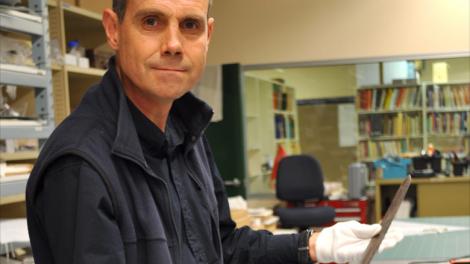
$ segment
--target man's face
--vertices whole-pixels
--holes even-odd
[[[150,100],[175,100],[191,89],[199,79],[205,66],[207,50],[213,26],[213,18],[207,19],[208,0],[128,0],[123,21],[116,22],[115,43],[110,42],[111,46],[116,50],[121,77],[127,90],[131,89]]]

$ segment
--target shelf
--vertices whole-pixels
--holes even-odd
[[[411,139],[418,139],[424,137],[421,135],[413,135],[409,136],[386,136],[368,137],[359,137],[358,140],[361,141],[379,141],[394,140]]]
[[[105,43],[106,41],[106,35],[102,23],[102,18],[101,14],[86,10],[69,4],[63,3],[64,16],[65,38],[66,43],[72,40],[78,40],[81,46],[89,49],[93,49]]]
[[[21,194],[13,195],[4,197],[0,196],[0,205],[3,205],[17,203],[25,201],[25,194],[23,193]]]
[[[470,83],[470,81],[457,81],[453,82],[438,83],[428,82],[424,82],[423,84],[427,86],[430,85],[449,86],[447,85],[469,85]]]
[[[0,178],[0,205],[8,204],[11,203],[20,202],[24,200],[25,192],[27,181],[29,177],[29,173],[24,175],[12,176],[4,177]]]
[[[63,67],[57,64],[52,64],[51,66],[51,70],[56,71],[60,71],[62,68]]]
[[[85,20],[89,22],[90,20],[94,20],[99,23],[101,24],[101,20],[102,18],[100,14],[78,7],[75,6],[68,3],[63,3],[64,16],[67,18],[77,18],[80,20],[74,22],[77,23],[77,24],[84,21]]]
[[[428,137],[443,137],[441,138],[450,137],[470,137],[470,133],[458,134],[439,133],[435,134],[437,133],[428,133]]]
[[[275,109],[272,111],[276,114],[288,114],[292,115],[294,114],[293,111],[289,110],[281,110]]]
[[[54,128],[53,126],[48,126],[41,122],[34,121],[12,120],[0,120],[0,134],[2,139],[11,139],[34,138],[47,138],[52,132]]]
[[[27,160],[35,159],[38,157],[39,151],[18,151],[20,152],[8,153],[0,153],[0,160],[5,161]]]
[[[295,142],[298,140],[295,138],[291,138],[287,139],[277,139],[275,140],[277,144],[278,143],[284,143],[291,142]]]
[[[100,78],[105,74],[106,70],[93,68],[83,68],[75,66],[67,65],[65,68],[69,75],[76,76],[78,76],[79,77],[84,75],[89,76],[93,76],[100,77]]]
[[[27,14],[22,13],[17,11],[11,11],[9,12],[19,13],[23,16],[31,17],[31,18],[39,21],[35,21],[21,17],[17,16],[18,15],[7,14],[1,11],[6,10],[2,8],[0,10],[0,22],[1,20],[0,28],[3,29],[18,32],[36,35],[43,35],[42,18],[38,16]]]
[[[429,108],[425,110],[428,112],[444,113],[459,112],[466,112],[470,111],[470,106],[468,107],[451,107],[433,108]]]
[[[57,7],[58,5],[58,4],[57,0],[47,0],[47,5],[51,7]]]
[[[402,113],[404,112],[409,113],[416,112],[420,112],[423,110],[420,108],[408,108],[410,109],[406,109],[388,110],[381,110],[365,111],[361,110],[357,111],[357,114],[360,115],[365,115],[382,114],[387,114]]]
[[[41,87],[43,88],[48,87],[49,83],[47,81],[47,77],[44,75],[16,71],[5,69],[6,64],[0,64],[0,74],[1,78],[0,83],[7,84],[23,86],[32,87]],[[34,69],[36,68],[30,67],[26,67],[29,68]]]
[[[381,85],[365,86],[357,88],[358,91],[361,90],[381,89],[394,88],[399,88],[419,87],[422,85],[420,84],[391,84],[387,85]]]

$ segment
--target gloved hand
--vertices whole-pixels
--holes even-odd
[[[346,222],[341,222],[327,228],[325,228],[319,233],[315,243],[316,256],[318,262],[323,263],[335,262],[338,263],[360,263],[364,253],[372,237],[379,233],[382,227],[378,224],[369,225],[360,223],[356,221],[350,221]],[[382,252],[384,249],[392,247],[401,240],[403,239],[403,234],[398,231],[393,231],[389,230],[385,236],[379,248],[379,252]]]

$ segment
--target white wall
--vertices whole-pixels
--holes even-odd
[[[425,61],[421,77],[421,81],[429,82],[433,82],[432,71],[432,64],[438,62],[446,62],[448,65],[448,82],[466,82],[470,81],[470,57],[466,57],[464,58],[447,59],[429,60]]]
[[[296,92],[296,99],[302,99],[325,98],[349,96],[355,96],[356,78],[355,65],[339,65],[337,66],[327,66],[307,68],[294,68],[274,70],[259,70],[246,72],[248,75],[267,80],[270,80],[274,78],[281,78],[285,80],[287,85],[294,87]]]
[[[259,0],[215,0],[212,13],[216,20],[215,32],[209,53],[209,64],[238,62],[245,64],[257,64],[346,59],[369,58],[423,54],[436,54],[460,52],[470,52],[470,0],[464,0]]]

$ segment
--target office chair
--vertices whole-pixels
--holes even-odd
[[[280,161],[277,173],[276,194],[278,199],[288,202],[289,206],[278,208],[276,212],[280,219],[281,226],[285,228],[290,228],[297,227],[301,229],[305,229],[312,226],[320,226],[332,222],[335,216],[335,211],[333,207],[325,206],[305,207],[305,200],[320,200],[324,199],[324,195],[323,174],[318,160],[311,156],[307,155],[295,155],[285,157]]]

